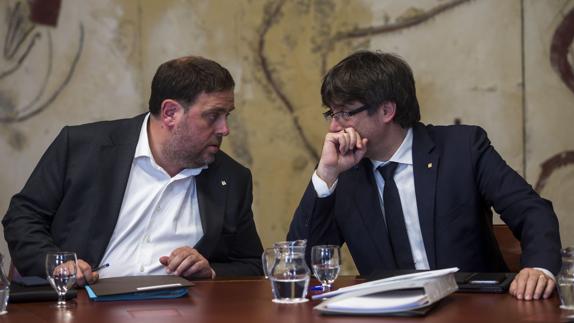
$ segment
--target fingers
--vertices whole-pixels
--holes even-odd
[[[555,286],[554,280],[547,276],[542,271],[532,268],[523,268],[517,275],[511,284],[508,292],[520,300],[537,300],[543,298],[548,298],[552,293]]]
[[[168,268],[177,275],[180,276],[185,272],[192,268],[194,265],[201,261],[203,257],[199,256],[197,253],[193,253],[186,256],[180,261],[177,260],[179,260],[177,257],[175,263],[179,262],[178,266],[173,266],[172,267],[171,262],[169,267]]]
[[[552,294],[556,286],[556,282],[552,279],[548,279],[548,281],[545,289],[544,290],[543,297],[544,299],[548,299]]]
[[[212,270],[208,262],[205,258],[203,258],[195,263],[180,276],[187,277],[185,278],[194,276],[197,277],[207,278],[212,276]]]
[[[78,269],[76,273],[76,285],[82,287],[80,286],[84,286],[86,282],[82,271]]]
[[[534,292],[538,283],[539,277],[540,276],[533,275],[529,275],[529,276],[526,281],[525,291],[523,296],[524,300],[532,300],[534,295]]]
[[[187,247],[182,247],[174,250],[170,255],[167,260],[166,271],[169,273],[175,273],[180,276],[180,272],[176,272],[178,268],[183,263],[184,266],[189,263],[194,263],[193,260],[197,252],[195,249]],[[160,260],[161,262],[161,257]]]
[[[548,279],[545,275],[541,274],[542,275],[539,275],[538,279],[535,284],[536,284],[534,288],[533,299],[537,299],[536,300],[541,298],[548,284],[547,284],[550,279]]]
[[[81,259],[78,259],[77,263],[76,278],[76,284],[79,286],[83,286],[86,284],[92,284],[96,282],[99,278],[99,276],[97,273],[93,272],[91,266],[85,261]]]
[[[516,276],[515,278],[511,283],[509,289],[509,294],[518,298],[517,295],[517,283]]]
[[[167,256],[163,256],[159,258],[160,263],[165,266],[167,266],[169,263],[169,257]]]
[[[209,264],[209,263],[196,249],[188,247],[181,247],[172,252],[169,257],[164,256],[160,258],[160,262],[166,267],[166,272],[175,274],[186,278],[197,277],[205,278],[212,277],[212,269]]]
[[[350,136],[344,132],[344,129],[336,138],[338,141],[338,149],[340,153],[340,154],[344,155],[350,150],[349,148],[349,144]]]
[[[355,129],[351,128],[346,128],[338,132],[332,133],[328,133],[325,139],[325,143],[334,145],[339,154],[344,155],[352,152],[357,149],[364,149],[363,141],[359,133]]]
[[[353,128],[348,127],[350,128],[346,128],[339,132],[337,137],[339,141],[339,149],[340,153],[344,155],[350,152],[352,152],[356,149],[363,149],[363,142],[361,137],[357,131]]]
[[[347,128],[338,132],[331,132],[326,134],[320,160],[317,169],[317,175],[326,182],[329,188],[335,182],[341,172],[345,171],[358,163],[364,156],[367,150],[366,146],[367,142],[366,138],[362,138],[358,132],[352,128]]]

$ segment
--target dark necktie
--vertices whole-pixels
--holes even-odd
[[[394,255],[395,260],[398,269],[415,269],[410,244],[408,238],[404,217],[399,194],[396,184],[393,177],[398,164],[395,162],[391,162],[386,165],[378,168],[385,182],[383,193],[383,197],[385,216],[389,238]]]

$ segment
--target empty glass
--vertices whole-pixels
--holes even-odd
[[[317,245],[312,247],[311,256],[311,262],[315,276],[321,283],[323,292],[327,292],[330,291],[332,284],[336,279],[340,271],[341,262],[340,255],[340,248],[336,245]]]
[[[59,308],[68,308],[74,305],[67,302],[66,303],[65,296],[68,290],[75,284],[76,280],[77,257],[75,253],[71,252],[56,252],[46,254],[46,269],[47,277],[52,287],[54,288],[58,295],[58,301],[56,305]]]

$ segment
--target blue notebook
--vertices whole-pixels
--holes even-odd
[[[182,297],[188,295],[188,288],[194,284],[181,277],[170,275],[163,275],[161,276],[135,276],[106,278],[100,279],[97,283],[85,287],[90,299],[94,301],[120,301],[138,300],[169,299]]]

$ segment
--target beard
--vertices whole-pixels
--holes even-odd
[[[218,136],[213,139],[210,143],[204,142],[198,143],[197,140],[185,122],[182,122],[174,128],[171,138],[166,143],[163,147],[163,154],[170,162],[181,168],[195,168],[204,166],[213,162],[215,158],[215,153],[210,153],[207,149],[211,145],[216,145],[219,147],[222,141],[222,137]]]

